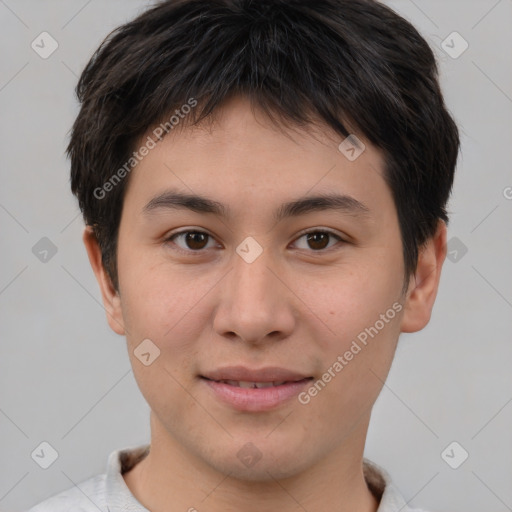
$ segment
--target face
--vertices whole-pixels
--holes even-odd
[[[391,193],[383,179],[383,156],[363,137],[366,148],[353,162],[338,147],[342,139],[321,128],[282,132],[242,100],[237,98],[218,111],[216,122],[211,128],[186,128],[169,133],[132,171],[124,201],[118,241],[119,294],[110,292],[101,284],[113,330],[126,336],[135,378],[152,411],[152,427],[162,443],[178,445],[197,461],[213,469],[251,480],[292,476],[343,450],[362,451],[370,413],[390,367],[400,331],[419,330],[427,320],[437,281],[421,299],[411,286],[406,296],[401,296],[404,269],[398,220]],[[203,197],[212,203],[180,200],[180,194]],[[422,304],[421,315],[412,300]],[[323,200],[307,201],[321,195]]]

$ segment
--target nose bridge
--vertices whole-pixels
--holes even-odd
[[[254,260],[246,259],[238,254],[234,259],[234,270],[231,277],[230,290],[232,301],[232,305],[235,309],[239,309],[241,314],[244,315],[252,310],[254,315],[261,315],[263,317],[269,314],[281,293],[277,288],[277,281],[275,275],[268,267],[272,267],[272,258],[269,250],[263,250]],[[243,251],[243,246],[238,248]]]
[[[269,251],[264,250],[254,259],[245,257],[243,251],[241,256],[237,253],[233,259],[233,271],[229,272],[222,297],[222,303],[217,313],[215,328],[219,334],[234,333],[244,340],[256,342],[261,340],[271,333],[288,334],[293,327],[293,315],[290,304],[287,299],[286,288],[276,276],[275,264]]]

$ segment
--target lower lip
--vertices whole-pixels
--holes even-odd
[[[225,383],[209,380],[203,377],[202,379],[216,395],[221,400],[238,410],[256,412],[270,410],[288,401],[297,395],[309,384],[312,379],[310,378],[299,381],[286,383],[281,385],[264,388],[244,388],[230,385]]]

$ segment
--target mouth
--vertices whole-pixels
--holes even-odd
[[[227,366],[225,367],[202,373],[202,377],[216,382],[239,383],[243,385],[239,387],[255,387],[253,386],[243,386],[246,384],[280,385],[284,383],[298,381],[311,377],[307,374],[283,368],[270,366],[258,369],[253,369],[243,366]]]
[[[259,370],[250,370],[240,367],[229,367],[200,376],[201,381],[205,383],[209,393],[213,394],[214,398],[223,404],[240,411],[259,412],[271,410],[288,403],[293,398],[297,396],[314,377],[301,374],[278,368],[267,368]]]
[[[222,380],[214,380],[209,378],[201,376],[205,379],[214,382],[226,384],[235,387],[250,389],[260,389],[274,387],[282,386],[286,384],[292,384],[297,383],[308,380],[312,380],[314,377],[307,377],[298,380],[284,381],[259,382],[249,381]]]

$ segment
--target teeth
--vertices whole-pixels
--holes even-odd
[[[219,382],[227,383],[232,386],[244,388],[265,388],[278,386],[283,384],[287,381],[265,382],[259,382],[239,381],[227,380],[223,380]]]

